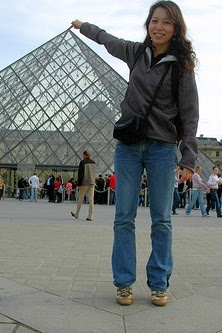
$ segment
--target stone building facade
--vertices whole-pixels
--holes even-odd
[[[222,167],[222,140],[220,141],[219,142],[216,138],[212,138],[201,136],[199,138],[198,136],[199,143],[198,147],[216,164],[221,170]]]

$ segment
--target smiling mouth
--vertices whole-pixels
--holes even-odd
[[[155,37],[164,37],[164,34],[154,33]]]

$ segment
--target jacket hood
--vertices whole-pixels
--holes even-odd
[[[171,55],[167,55],[163,57],[158,63],[159,64],[163,62],[176,62],[177,60],[177,58],[175,56]],[[151,63],[152,55],[151,49],[148,46],[145,51],[149,59],[150,64]]]

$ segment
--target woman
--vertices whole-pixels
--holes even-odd
[[[24,192],[25,190],[23,182],[24,182],[24,178],[22,177],[21,177],[18,182],[19,196],[19,200],[23,200],[24,198]]]
[[[70,200],[70,198],[72,194],[72,184],[71,180],[68,180],[67,184],[66,185],[66,193],[68,200],[69,202]]]
[[[180,214],[176,212],[176,208],[178,208],[180,200],[178,189],[179,180],[178,179],[178,174],[175,174],[174,183],[174,187],[173,200],[172,211],[172,215],[176,215]]]
[[[218,196],[218,188],[222,183],[218,176],[219,168],[216,166],[213,167],[213,172],[209,178],[207,184],[210,188],[211,200],[208,204],[206,208],[206,212],[209,216],[209,211],[212,207],[215,202],[216,207],[217,215],[218,218],[222,218],[222,215],[220,202]]]
[[[134,66],[134,59],[136,52],[141,44],[122,40],[111,35],[94,25],[76,20],[71,25],[87,37],[105,46],[109,53],[127,63],[128,67],[132,70],[127,91],[124,99],[121,104],[122,117],[132,114],[141,117],[145,114],[157,86],[165,70],[165,64],[170,62],[177,63],[178,83],[178,98],[172,92],[172,65],[159,92],[152,112],[147,119],[149,125],[144,139],[141,143],[127,145],[117,140],[115,155],[116,193],[116,210],[114,226],[114,240],[112,262],[114,284],[117,288],[117,302],[121,305],[129,305],[133,303],[132,285],[136,280],[136,259],[135,224],[141,176],[144,168],[146,168],[150,198],[150,210],[152,222],[151,231],[152,251],[146,267],[148,286],[151,290],[151,302],[156,305],[163,306],[167,304],[168,300],[166,293],[173,267],[172,248],[171,210],[174,186],[174,173],[183,167],[183,171],[180,182],[184,182],[192,177],[197,151],[196,133],[198,120],[198,99],[194,73],[195,57],[191,44],[186,37],[186,28],[180,8],[173,1],[160,1],[151,6],[145,25],[147,33],[144,43],[145,50]],[[180,146],[182,157],[177,166],[176,149],[176,129],[172,121],[179,112],[184,128],[184,137]]]
[[[4,185],[4,181],[1,175],[0,177],[0,201],[2,199],[3,195]]]
[[[57,200],[56,202],[59,203],[63,202],[62,201],[62,193],[60,191],[60,187],[62,183],[60,176],[58,176],[57,178],[56,176],[55,186],[54,184],[55,190],[55,196]]]
[[[201,166],[196,166],[194,176],[193,174],[192,181],[193,185],[192,192],[192,198],[186,210],[186,215],[190,215],[191,211],[197,200],[198,200],[202,216],[206,218],[207,214],[204,204],[203,200],[203,196],[202,192],[203,188],[207,189],[208,187],[202,181],[201,176],[200,178],[201,170]]]

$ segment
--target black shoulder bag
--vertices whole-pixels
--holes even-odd
[[[147,119],[152,110],[152,108],[156,99],[160,89],[167,74],[171,65],[170,61],[169,63],[166,64],[166,68],[164,73],[160,80],[158,85],[155,91],[154,95],[144,116],[144,118],[140,118],[134,115],[129,116],[124,118],[121,116],[119,120],[116,122],[114,126],[113,137],[118,140],[126,144],[135,144],[140,142],[146,138],[146,135],[148,127],[148,123]]]

